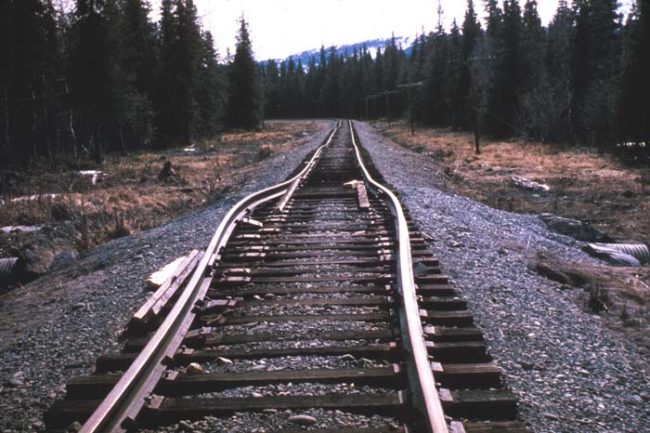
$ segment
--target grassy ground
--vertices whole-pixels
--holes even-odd
[[[441,130],[417,129],[413,136],[405,123],[392,123],[390,128],[384,123],[377,123],[377,127],[386,135],[403,146],[436,159],[448,169],[450,184],[455,192],[471,197],[492,207],[516,212],[533,213],[547,212],[588,222],[614,239],[636,241],[650,243],[650,176],[650,170],[627,168],[611,157],[596,154],[585,149],[565,149],[556,146],[520,140],[496,141],[483,139],[480,156],[475,154],[472,135]],[[535,194],[517,187],[510,181],[513,176],[518,176],[546,184],[551,188],[546,194]]]
[[[82,251],[111,239],[156,226],[184,213],[206,205],[228,192],[231,176],[252,170],[253,164],[278,152],[284,152],[304,143],[310,135],[323,127],[320,121],[297,121],[293,122],[268,122],[263,130],[255,132],[233,132],[224,134],[218,139],[198,144],[189,150],[183,148],[133,153],[127,156],[109,155],[101,166],[92,166],[90,162],[59,164],[55,167],[35,167],[25,171],[0,173],[4,181],[0,207],[0,227],[45,225],[46,236],[40,235],[0,234],[0,258],[14,255],[28,244],[52,238],[54,231],[57,243]],[[106,175],[93,185],[89,177],[80,176],[77,172],[80,168],[101,170]],[[173,176],[160,180],[159,175],[166,161],[172,162]],[[49,195],[32,201],[24,197],[45,194]]]
[[[650,243],[650,170],[627,167],[610,156],[597,154],[586,149],[563,148],[557,146],[520,140],[496,141],[483,138],[480,155],[475,154],[473,135],[433,129],[416,129],[412,136],[409,126],[402,122],[392,123],[378,122],[374,125],[386,136],[407,149],[439,161],[448,188],[452,191],[484,203],[492,207],[515,212],[536,214],[545,212],[586,221],[615,240]],[[575,287],[577,300],[591,311],[602,313],[612,319],[613,326],[629,330],[650,348],[650,268],[620,268],[604,265],[596,266],[583,263],[564,263],[546,254],[531,258],[531,268],[569,287]],[[517,187],[511,180],[513,176],[523,177],[550,186],[549,193],[537,193]]]

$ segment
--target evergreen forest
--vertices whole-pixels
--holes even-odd
[[[393,39],[375,54],[364,47],[345,54],[324,46],[306,65],[292,59],[256,63],[245,17],[240,18],[235,54],[222,58],[216,52],[212,35],[201,26],[194,0],[162,0],[158,22],[151,21],[151,6],[148,0],[76,0],[70,11],[56,9],[52,0],[0,0],[0,167],[55,160],[57,156],[102,160],[104,153],[184,145],[213,138],[226,128],[248,129],[261,127],[265,118],[336,117],[406,119],[413,124],[470,131],[497,138],[520,137],[566,145],[587,146],[619,155],[632,162],[650,164],[650,29],[650,0],[637,0],[629,14],[622,16],[616,0],[561,0],[551,22],[543,27],[535,0],[468,0],[463,22],[443,27],[444,10],[437,8],[439,26],[432,32],[418,35],[412,47],[402,47]],[[483,24],[477,20],[480,9],[487,13]]]

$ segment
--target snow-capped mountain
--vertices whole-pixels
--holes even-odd
[[[354,51],[361,52],[364,46],[370,53],[374,59],[379,49],[383,50],[386,45],[390,42],[391,38],[377,38],[356,43],[334,46],[337,56],[344,55],[352,55]],[[278,62],[288,60],[291,56],[296,63],[300,60],[305,67],[309,64],[310,58],[314,58],[317,65],[320,61],[320,48],[305,51],[289,56],[284,59],[272,59]],[[413,37],[401,37],[395,36],[395,43],[403,48],[407,54],[410,52],[413,42]],[[330,47],[325,47],[326,55],[329,55]],[[270,59],[262,62],[263,64],[269,62]]]

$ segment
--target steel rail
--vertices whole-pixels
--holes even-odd
[[[430,433],[449,433],[441,402],[436,388],[432,369],[430,364],[423,334],[415,288],[409,231],[404,212],[398,199],[393,192],[373,179],[364,164],[356,141],[353,123],[349,120],[349,127],[358,165],[361,169],[366,182],[373,193],[387,197],[389,206],[395,218],[396,232],[398,247],[398,289],[402,302],[401,308],[404,314],[400,314],[400,324],[406,332],[402,337],[405,344],[405,349],[411,353],[414,371],[409,372],[409,381],[415,386],[414,403],[426,416],[426,430]]]
[[[215,261],[219,260],[221,252],[233,232],[236,225],[258,205],[281,197],[287,193],[293,183],[298,181],[308,174],[319,158],[324,147],[328,145],[340,125],[336,125],[302,170],[291,179],[249,195],[238,202],[224,217],[215,232],[204,254],[186,287],[156,332],[120,379],[80,429],[79,433],[111,433],[124,432],[135,425],[136,418],[157,384],[162,374],[181,344],[184,333],[188,330],[194,317],[193,309],[197,302],[203,299],[208,288],[211,277],[210,272]]]
[[[284,212],[286,206],[290,200],[296,190],[300,184],[309,174],[315,165],[316,164],[311,164],[308,168],[302,175],[297,177],[291,184],[289,188],[280,201],[276,208],[279,212]],[[341,122],[339,121],[336,127],[331,135],[330,134],[324,145],[317,150],[317,158],[321,153],[323,147],[329,145],[331,142],[337,129],[341,126]]]

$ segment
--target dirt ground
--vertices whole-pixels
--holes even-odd
[[[24,255],[24,251],[32,251],[32,256],[50,256],[61,251],[81,252],[112,239],[157,226],[175,217],[207,205],[228,192],[231,176],[252,170],[251,165],[276,153],[287,151],[304,143],[310,135],[322,128],[322,121],[301,121],[287,122],[267,122],[262,130],[254,132],[229,132],[214,140],[194,145],[188,148],[176,148],[159,151],[136,152],[125,156],[116,154],[107,155],[103,164],[98,166],[88,161],[64,161],[51,166],[38,166],[24,170],[0,173],[2,184],[0,191],[0,229],[0,258]],[[80,170],[98,170],[102,172],[93,184],[91,175],[79,175]],[[35,232],[25,233],[9,229],[12,225],[37,228]],[[172,163],[170,175],[162,178],[160,174],[166,162]]]
[[[469,197],[495,208],[514,212],[535,214],[550,213],[587,222],[617,242],[638,242],[650,245],[650,169],[627,167],[609,155],[600,155],[588,149],[563,148],[555,145],[518,140],[496,141],[482,138],[480,155],[475,153],[473,135],[436,129],[416,129],[414,135],[405,122],[374,122],[374,126],[386,136],[402,146],[439,162],[444,186],[454,193]],[[547,256],[539,256],[531,260],[531,268],[575,291],[576,300],[587,309],[611,319],[611,326],[627,330],[644,345],[650,342],[650,267],[626,268],[580,263],[563,263]],[[548,192],[523,189],[513,182],[513,177],[523,178],[549,186]]]

